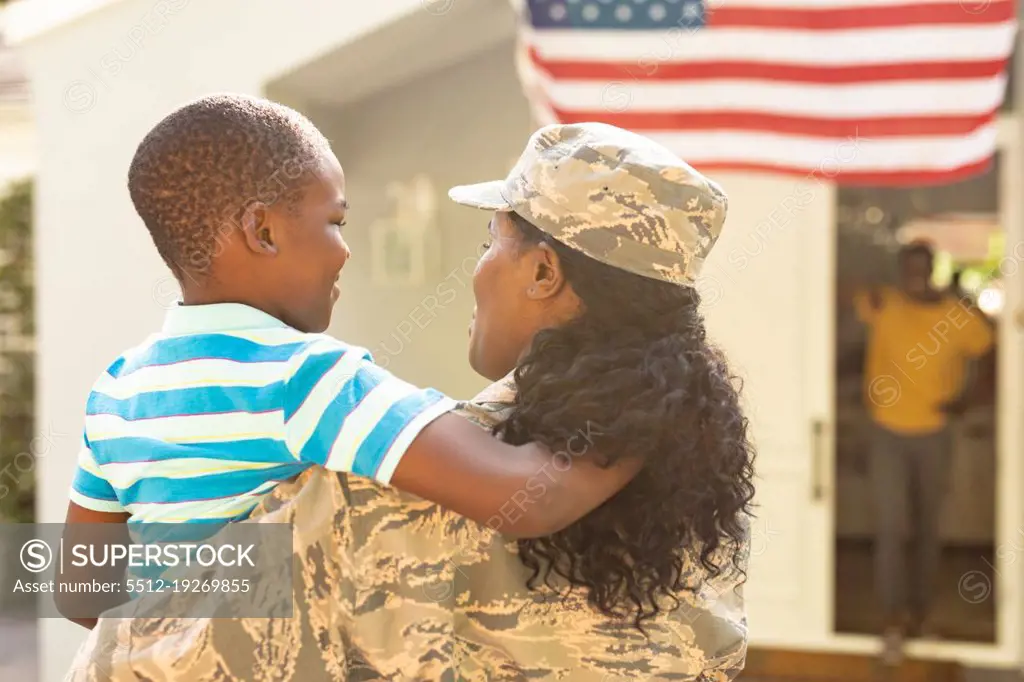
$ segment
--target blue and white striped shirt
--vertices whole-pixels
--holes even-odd
[[[225,522],[242,518],[280,481],[291,478],[312,464],[388,482],[405,450],[425,426],[455,406],[454,401],[431,389],[419,390],[376,366],[366,349],[347,345],[327,335],[303,333],[252,307],[230,303],[176,307],[168,312],[162,332],[120,356],[96,382],[87,402],[84,440],[71,493],[73,503],[100,512],[128,512],[133,523]]]

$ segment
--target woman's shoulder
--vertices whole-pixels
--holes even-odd
[[[455,412],[481,427],[489,430],[509,416],[513,408],[516,395],[516,390],[513,375],[512,372],[500,380],[489,385],[482,390],[471,400],[461,401],[457,404]]]
[[[458,403],[453,412],[467,419],[481,428],[489,430],[507,418],[511,411],[511,406],[503,403],[481,403],[465,401]]]
[[[501,379],[492,383],[480,391],[470,402],[484,404],[501,404],[508,405],[514,402],[516,394],[516,386],[514,378],[514,372],[511,372]]]

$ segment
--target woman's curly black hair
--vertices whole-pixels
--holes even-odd
[[[515,214],[511,214],[526,246],[547,243],[559,256],[565,277],[583,303],[580,315],[564,325],[540,331],[514,373],[517,392],[512,416],[494,430],[508,442],[540,441],[556,450],[570,444],[572,454],[586,457],[585,447],[608,463],[626,455],[643,457],[644,468],[624,489],[574,525],[548,537],[518,541],[521,560],[533,573],[528,583],[532,590],[555,575],[587,591],[589,603],[610,617],[630,618],[642,632],[644,621],[678,605],[681,590],[697,591],[706,580],[726,574],[744,579],[753,483],[754,450],[748,438],[748,422],[741,410],[738,385],[722,353],[708,343],[696,289],[674,285],[613,268],[562,244]]]

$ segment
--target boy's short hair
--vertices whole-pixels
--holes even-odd
[[[128,187],[134,207],[146,226],[162,258],[179,279],[186,274],[206,275],[212,259],[220,251],[219,241],[230,229],[236,229],[246,207],[253,202],[297,204],[331,145],[307,118],[287,107],[260,98],[234,94],[216,94],[190,102],[165,117],[142,140],[132,160],[128,176]]]

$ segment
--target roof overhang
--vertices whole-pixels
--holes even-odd
[[[507,0],[477,0],[453,3],[449,0],[435,0],[446,8],[443,14],[433,14],[420,8],[376,30],[340,44],[333,50],[267,82],[267,93],[272,99],[318,106],[340,107],[472,58],[501,44],[511,44],[516,34],[515,14]],[[510,49],[509,60],[514,59]]]
[[[96,11],[123,0],[16,0],[0,11],[0,23],[7,43],[11,45],[21,45],[40,37]]]

